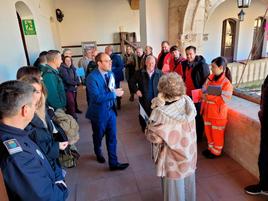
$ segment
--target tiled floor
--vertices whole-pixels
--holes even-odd
[[[81,155],[76,168],[66,170],[68,171],[66,180],[70,190],[68,201],[161,201],[162,197],[160,181],[155,175],[155,169],[150,157],[150,145],[146,140],[140,129],[137,116],[138,110],[137,102],[132,103],[128,101],[129,94],[125,94],[122,100],[122,108],[118,115],[117,121],[118,135],[118,157],[121,162],[130,162],[130,167],[124,171],[110,172],[107,163],[103,164],[97,163],[93,153],[92,134],[90,122],[84,118],[86,108],[86,104],[84,90],[80,88],[79,99],[79,104],[84,113],[79,115],[80,133],[80,140],[77,145]],[[197,201],[267,201],[268,197],[260,197],[249,196],[243,193],[243,186],[257,182],[257,179],[226,155],[216,160],[206,160],[199,152],[206,147],[204,144],[198,145],[199,151],[196,179],[197,187]],[[104,139],[103,144],[103,150],[107,159],[107,154]],[[125,91],[127,90],[126,84],[123,84]]]

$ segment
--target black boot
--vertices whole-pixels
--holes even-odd
[[[120,110],[121,108],[121,97],[117,97],[117,109]]]

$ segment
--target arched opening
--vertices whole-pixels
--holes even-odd
[[[230,18],[223,21],[222,30],[222,35],[221,52],[221,56],[225,57],[228,61],[229,62],[233,62],[234,58],[235,47],[236,41],[237,35],[236,37],[237,29],[237,24],[236,20]]]
[[[35,60],[39,52],[39,47],[36,30],[34,18],[32,13],[28,6],[23,2],[19,1],[15,3],[15,5],[19,28],[23,45],[25,54],[25,57],[28,65],[32,64]]]
[[[23,31],[22,22],[21,18],[18,12],[16,12],[17,14],[17,18],[19,26],[21,37],[24,49],[26,59],[27,63],[27,65],[30,65],[30,62],[28,52],[26,43],[25,38]]]
[[[256,59],[260,59],[262,56],[263,44],[264,40],[264,36],[266,20],[262,17],[258,17],[256,20],[255,18],[254,27],[253,41],[252,46],[252,52],[251,59],[255,60]]]

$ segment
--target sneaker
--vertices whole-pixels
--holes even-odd
[[[266,191],[262,190],[259,184],[255,184],[257,185],[251,185],[244,188],[245,192],[250,195],[262,195],[260,194],[264,195],[268,195],[268,191]]]

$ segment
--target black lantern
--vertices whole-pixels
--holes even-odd
[[[237,4],[238,8],[248,8],[250,6],[251,0],[237,0]]]
[[[62,22],[64,15],[60,9],[58,7],[56,10],[56,16],[58,21],[61,22]]]
[[[243,21],[244,19],[245,11],[244,13],[243,8],[248,8],[250,6],[251,0],[237,0],[237,4],[238,8],[242,8],[240,12],[238,13],[238,17],[239,21]]]
[[[238,17],[239,21],[243,21],[244,19],[245,12],[244,12],[242,8],[241,10],[238,14]]]

